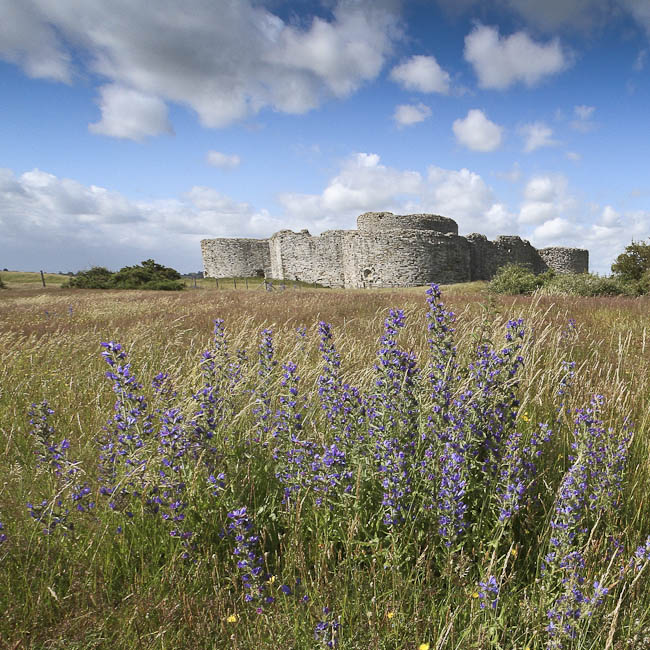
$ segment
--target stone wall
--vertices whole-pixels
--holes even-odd
[[[421,285],[433,282],[451,283],[491,279],[499,268],[509,263],[523,264],[537,274],[552,268],[559,273],[588,271],[588,250],[555,247],[536,250],[528,241],[516,236],[501,236],[490,242],[484,235],[474,233],[465,237],[458,236],[458,226],[454,220],[437,215],[421,214],[400,216],[387,212],[370,212],[358,216],[358,230],[332,230],[313,237],[306,229],[297,233],[289,230],[278,231],[268,240],[240,239],[208,239],[201,242],[205,275],[211,277],[254,276],[262,273],[269,278],[288,281],[299,280],[331,287],[396,287]]]
[[[434,231],[440,233],[445,233],[458,234],[458,224],[452,219],[438,215],[426,214],[396,215],[390,212],[368,212],[361,215],[357,218],[357,230],[364,231],[383,232],[389,230],[401,230],[405,229]]]
[[[538,250],[539,255],[548,267],[553,269],[558,273],[588,273],[589,251],[584,249],[557,247],[549,247]]]
[[[270,239],[270,255],[271,263],[270,278],[289,280],[299,280],[311,283],[316,283],[332,287],[344,287],[342,247],[343,231],[327,231],[318,236],[311,236],[308,230],[303,230],[298,233],[288,230],[283,230],[273,235]]]
[[[205,277],[251,277],[268,275],[271,270],[269,244],[268,240],[261,239],[228,238],[202,239],[201,246]]]
[[[515,263],[526,267],[536,274],[544,272],[551,266],[529,242],[517,236],[501,236],[492,241],[488,240],[484,235],[473,233],[466,238],[469,243],[471,262],[471,280],[488,280],[492,278],[500,267],[510,263]],[[558,272],[566,272],[559,269]]]
[[[422,285],[434,281],[444,283],[464,282],[470,280],[470,260],[469,245],[465,239],[456,235],[420,230],[397,230],[385,232],[346,231],[343,240],[344,283],[346,287],[397,287]]]

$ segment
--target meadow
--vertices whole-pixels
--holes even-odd
[[[480,285],[402,290],[361,291],[291,288],[281,291],[206,288],[177,293],[14,288],[0,291],[0,643],[8,648],[420,649],[540,648],[622,649],[650,647],[650,439],[650,298],[493,297]]]

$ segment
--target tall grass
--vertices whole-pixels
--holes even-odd
[[[339,292],[302,289],[282,293],[206,291],[169,296],[137,292],[66,292],[2,296],[0,310],[0,469],[0,540],[0,637],[11,647],[369,648],[645,648],[650,636],[647,570],[650,509],[645,498],[650,474],[647,431],[650,366],[647,301],[627,299],[497,299],[480,294],[451,294],[445,306],[436,292],[412,292]]]

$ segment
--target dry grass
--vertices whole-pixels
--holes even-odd
[[[260,329],[273,326],[278,359],[298,361],[304,387],[314,386],[319,374],[316,325],[320,319],[332,323],[346,378],[356,385],[368,385],[383,321],[390,306],[405,308],[409,324],[400,343],[422,356],[426,353],[425,304],[423,289],[362,291],[299,288],[268,292],[258,289],[230,288],[193,290],[177,293],[133,291],[44,290],[36,288],[0,291],[0,510],[24,517],[25,497],[30,493],[34,460],[26,413],[31,403],[47,398],[56,409],[54,427],[69,436],[77,454],[92,467],[96,460],[95,438],[105,424],[115,398],[104,376],[105,366],[99,355],[99,342],[114,339],[124,345],[140,379],[146,385],[160,369],[171,373],[181,394],[189,395],[197,380],[196,362],[210,339],[215,318],[224,318],[232,349],[245,348],[254,357]],[[444,290],[445,303],[458,314],[458,349],[470,349],[484,334],[498,330],[508,318],[524,317],[531,336],[526,348],[521,409],[533,419],[552,413],[562,359],[568,357],[577,362],[576,386],[570,406],[584,406],[595,392],[607,397],[606,419],[619,421],[627,414],[637,423],[625,510],[630,540],[647,531],[650,510],[644,499],[650,480],[650,298],[491,297],[480,285],[455,285]],[[132,584],[111,585],[111,577],[87,558],[91,570],[70,573],[68,592],[53,599],[44,580],[38,593],[29,593],[38,576],[25,576],[23,602],[13,602],[8,614],[14,647],[127,647],[121,634],[142,647],[214,647],[215,634],[224,644],[229,637],[227,599],[214,590],[178,585],[173,571],[161,574],[160,581],[140,582],[135,570]],[[399,614],[391,624],[385,617],[389,593],[377,602],[358,603],[360,619],[371,609],[378,648],[416,647],[405,634],[415,626],[429,629],[429,618],[438,616],[441,630],[455,620],[451,609],[443,615],[432,611],[435,585],[422,584],[405,597],[403,607],[416,617],[399,623]],[[245,632],[240,628],[232,648],[273,647],[260,620]],[[348,596],[354,603],[356,590],[370,596],[375,588],[368,573],[352,582]],[[293,611],[286,610],[272,623],[277,634],[291,635]],[[43,540],[33,533],[28,542],[35,557],[46,556]],[[303,349],[294,329],[307,326],[308,347]],[[391,594],[390,608],[400,610],[400,599]],[[24,611],[37,612],[37,620],[25,620]],[[219,584],[217,565],[211,568],[214,585]]]

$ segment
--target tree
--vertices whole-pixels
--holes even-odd
[[[183,288],[180,273],[172,268],[161,265],[157,263],[152,259],[144,260],[140,265],[128,266],[124,267],[114,274],[111,280],[111,286],[115,288],[135,289],[144,288],[171,290],[179,290]]]
[[[158,264],[151,258],[138,265],[124,267],[115,273],[103,267],[93,267],[87,271],[82,271],[68,281],[63,287],[70,288],[108,289],[116,288],[122,289],[182,290],[184,286],[179,273],[174,269]]]
[[[95,266],[88,270],[78,272],[76,276],[70,278],[67,282],[62,285],[63,288],[77,288],[100,289],[106,289],[110,287],[110,282],[113,275],[111,271],[104,267]]]
[[[633,242],[626,247],[624,253],[620,254],[612,265],[611,269],[613,273],[625,282],[635,283],[640,281],[646,273],[650,271],[650,242]]]

